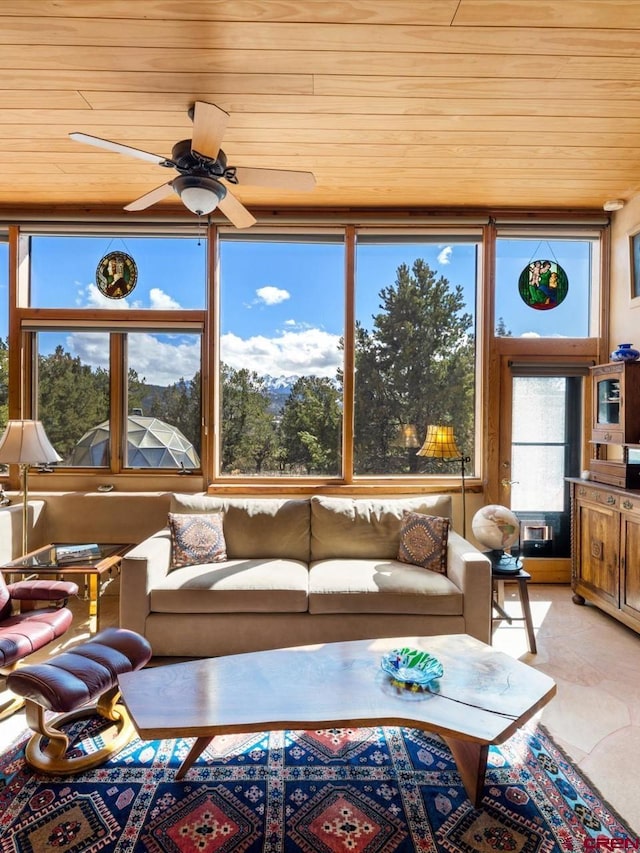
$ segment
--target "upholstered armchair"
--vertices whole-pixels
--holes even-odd
[[[6,676],[26,658],[60,637],[69,629],[72,621],[72,611],[65,606],[69,598],[79,592],[76,583],[56,580],[25,580],[10,584],[6,584],[4,576],[0,572],[0,676]],[[24,703],[22,697],[0,696],[0,719],[4,719],[21,708]],[[43,608],[42,603],[48,603]]]

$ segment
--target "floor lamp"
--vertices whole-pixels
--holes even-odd
[[[23,494],[22,533],[22,555],[26,554],[28,550],[28,472],[31,465],[45,464],[60,461],[61,458],[50,443],[41,421],[31,420],[9,420],[4,433],[0,441],[0,464],[18,464],[20,468]]]
[[[417,451],[416,455],[425,457],[452,460],[457,460],[461,465],[461,490],[463,517],[463,538],[466,538],[466,505],[465,482],[465,463],[470,462],[470,457],[463,456],[456,443],[453,427],[446,425],[428,425],[425,440],[421,448]]]

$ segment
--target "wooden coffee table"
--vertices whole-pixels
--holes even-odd
[[[439,734],[450,748],[470,799],[477,807],[481,801],[489,746],[505,741],[553,697],[557,688],[551,678],[467,635],[446,635],[428,637],[339,642],[197,660],[126,673],[119,678],[123,699],[140,738],[149,740],[195,736],[195,742],[175,775],[181,779],[214,737],[219,734],[274,730],[377,725],[409,726]],[[435,655],[444,666],[444,676],[420,693],[397,685],[380,669],[381,654],[405,646],[423,649]]]

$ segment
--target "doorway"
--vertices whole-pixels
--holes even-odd
[[[583,432],[582,415],[583,388],[587,367],[519,364],[508,361],[503,376],[509,392],[503,395],[503,413],[501,429],[501,471],[500,486],[501,502],[512,509],[520,521],[520,538],[519,549],[527,570],[538,580],[565,582],[569,580],[571,551],[569,486],[565,478],[579,476],[582,455],[581,442]]]

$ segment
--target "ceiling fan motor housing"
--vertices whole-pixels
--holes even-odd
[[[192,140],[183,140],[176,143],[172,148],[171,163],[179,171],[183,174],[199,173],[218,178],[224,177],[227,170],[227,159],[225,153],[220,149],[215,159],[201,154],[192,149]]]

